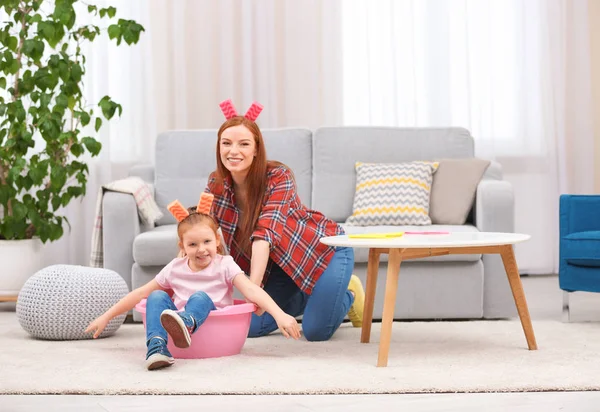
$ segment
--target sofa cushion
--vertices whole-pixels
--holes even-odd
[[[166,208],[169,203],[178,198],[185,207],[196,205],[200,194],[205,188],[209,176],[216,168],[215,148],[217,139],[217,130],[194,130],[163,132],[157,137],[155,159],[155,199],[164,216],[156,223],[160,225],[172,224],[176,222]],[[274,129],[262,131],[268,159],[278,160],[289,166],[293,171],[300,198],[304,204],[310,207],[311,203],[312,179],[312,131],[305,129]]]
[[[475,158],[467,159],[443,159],[439,161],[439,166],[433,177],[430,201],[429,215],[433,224],[440,224],[461,225],[465,223],[474,201],[477,186],[489,165],[491,161]]]
[[[178,239],[176,230],[177,224],[170,224],[156,227],[140,234],[135,237],[133,245],[133,257],[135,262],[142,266],[160,266],[165,265],[177,256],[179,250],[178,245]]]
[[[345,224],[340,224],[344,229],[346,234],[381,233],[395,232],[414,231],[424,230],[422,226],[377,226],[365,227],[353,226]],[[477,261],[481,259],[481,254],[453,254],[441,256],[431,257],[415,260],[414,261],[442,262]],[[432,225],[427,227],[426,231],[470,232],[478,232],[477,227],[470,225]],[[354,257],[356,263],[363,262],[368,262],[368,248],[354,248]],[[380,255],[380,262],[387,262],[388,258],[387,254]]]
[[[439,164],[432,162],[414,162],[394,164],[382,163],[384,164],[356,162],[357,179],[352,215],[346,220],[346,224],[361,226],[392,225],[430,225],[429,208],[430,193],[433,175]]]
[[[424,160],[432,161],[443,158],[469,158],[474,156],[474,141],[468,130],[461,128],[405,128],[383,127],[323,127],[315,130],[313,137],[313,179],[312,208],[319,211],[337,222],[343,222],[351,215],[356,182],[355,162],[360,161],[370,163],[397,163]]]
[[[572,233],[564,237],[561,242],[561,257],[565,259],[569,264],[577,266],[594,267],[600,267],[600,231],[587,231],[581,232]]]

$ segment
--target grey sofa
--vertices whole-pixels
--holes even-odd
[[[325,127],[314,130],[300,129],[264,130],[268,158],[285,162],[294,172],[300,197],[305,205],[341,223],[352,213],[356,176],[355,161],[387,163],[448,158],[469,158],[474,156],[474,140],[467,130],[460,128],[425,128]],[[133,196],[108,191],[103,198],[105,267],[119,272],[131,288],[139,287],[153,278],[177,253],[176,222],[164,207],[176,198],[186,205],[195,205],[209,175],[215,168],[216,130],[172,131],[159,134],[156,143],[155,165],[134,167],[129,174],[141,177],[153,186],[156,201],[165,214],[155,227],[140,226]],[[446,255],[402,263],[395,314],[396,319],[468,319],[513,317],[517,314],[501,259],[496,255]],[[475,201],[469,219],[465,225],[455,226],[434,225],[427,230],[514,232],[514,204],[511,184],[502,180],[501,166],[492,162],[478,186]],[[382,255],[373,317],[381,319],[387,255]],[[354,274],[366,281],[367,249],[356,249]],[[348,234],[380,230],[381,227],[360,227],[343,225]],[[410,227],[397,227],[398,232]]]

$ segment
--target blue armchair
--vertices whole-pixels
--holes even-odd
[[[568,321],[570,317],[569,306],[569,293],[576,291],[600,292],[600,195],[560,195],[560,212],[559,285],[563,292],[563,319]]]

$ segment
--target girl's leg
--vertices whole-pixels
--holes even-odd
[[[200,291],[192,294],[185,306],[184,311],[180,312],[168,309],[163,311],[160,317],[160,321],[165,329],[171,337],[175,346],[182,348],[186,348],[190,346],[191,342],[191,336],[197,329],[207,318],[211,310],[216,309],[212,299],[204,292]]]
[[[152,291],[147,300],[146,309],[146,323],[147,345],[146,366],[148,370],[159,369],[173,364],[174,360],[167,348],[167,333],[161,324],[160,318],[163,311],[171,308],[176,309],[176,308],[169,295],[162,290]]]
[[[302,327],[305,338],[310,341],[321,341],[328,340],[338,328],[352,305],[354,298],[348,287],[354,265],[354,253],[352,248],[346,248],[338,247],[327,268],[315,285],[306,305],[302,321]]]
[[[146,334],[147,342],[154,337],[160,337],[167,343],[167,333],[161,324],[160,320],[161,314],[165,309],[170,309],[177,310],[170,296],[163,290],[155,290],[148,296],[146,306]]]
[[[285,313],[295,317],[302,315],[307,302],[308,296],[302,292],[289,276],[277,265],[272,264],[272,269],[265,285],[264,289]],[[265,336],[278,329],[277,324],[272,316],[265,312],[263,315],[259,316],[253,313],[248,337],[256,337]]]
[[[183,312],[180,312],[180,316],[186,320],[186,318],[191,318],[193,324],[190,333],[194,333],[205,321],[212,310],[217,310],[211,298],[203,291],[193,293],[187,302]]]

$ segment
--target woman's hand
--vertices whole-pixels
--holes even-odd
[[[94,339],[98,337],[106,327],[109,322],[111,319],[104,315],[102,315],[90,323],[88,327],[86,328],[85,333],[94,332],[93,337]]]
[[[300,329],[298,324],[295,318],[290,315],[283,313],[282,315],[278,316],[275,320],[279,328],[283,335],[287,338],[291,337],[295,339],[299,339],[301,335],[300,334]]]

